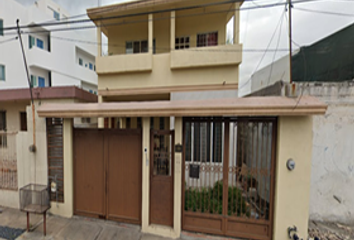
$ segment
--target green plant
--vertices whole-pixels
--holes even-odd
[[[222,214],[223,208],[223,181],[221,180],[215,183],[213,187],[205,188],[203,187],[198,189],[196,188],[186,187],[185,194],[185,210],[188,211],[207,213],[216,214]],[[235,187],[228,187],[228,215],[232,216],[236,216],[249,215],[247,210],[246,201],[243,199],[241,190]]]

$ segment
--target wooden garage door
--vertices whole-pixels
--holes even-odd
[[[91,217],[102,218],[138,224],[141,224],[141,180],[142,156],[141,152],[142,146],[142,139],[141,130],[106,130],[74,129],[74,178],[75,214]]]

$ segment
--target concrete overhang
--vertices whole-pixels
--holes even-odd
[[[74,104],[43,104],[38,110],[39,117],[53,117],[64,118],[87,117],[150,117],[155,116],[164,117],[173,116],[178,117],[197,116],[223,116],[227,117],[238,116],[295,116],[322,115],[326,113],[327,105],[323,103],[316,98],[309,96],[304,96],[299,99],[288,98],[284,97],[256,97],[246,98],[209,100],[187,101],[165,101],[143,102],[116,103]]]
[[[56,87],[36,88],[32,89],[33,100],[56,99],[74,99],[85,102],[98,102],[98,97],[95,95],[81,89],[77,87],[70,86],[66,87]],[[31,100],[30,92],[28,88],[24,88],[22,89],[10,89],[0,90],[0,102],[24,101],[28,101]]]

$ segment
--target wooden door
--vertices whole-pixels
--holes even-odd
[[[151,150],[150,173],[150,224],[155,224],[169,226],[173,227],[173,202],[174,196],[173,192],[174,176],[174,131],[159,131],[151,130]]]
[[[107,152],[107,219],[115,220],[137,224],[141,224],[142,184],[142,156],[141,152],[142,148],[142,133],[140,129],[136,130],[118,130],[107,132],[105,137]]]
[[[74,205],[75,203],[74,214],[100,218],[105,217],[105,179],[104,175],[105,171],[104,158],[104,141],[102,132],[98,130],[87,130],[75,129],[74,134]]]

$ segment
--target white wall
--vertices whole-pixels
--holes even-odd
[[[304,95],[313,95],[330,105],[325,116],[315,116],[313,119],[313,130],[314,134],[313,145],[310,203],[310,218],[316,220],[333,221],[337,221],[345,223],[354,223],[354,196],[353,192],[354,180],[354,149],[353,145],[354,125],[354,82],[348,83],[334,83],[324,84],[316,86],[312,85],[304,87]]]
[[[88,29],[90,30],[74,31],[54,32],[50,33],[51,37],[51,52],[34,47],[29,50],[29,43],[28,34],[22,34],[23,42],[28,60],[29,69],[31,72],[33,67],[39,68],[57,73],[52,76],[52,86],[80,86],[84,83],[92,85],[97,85],[97,74],[93,71],[84,71],[78,68],[76,62],[76,49],[80,48],[89,58],[94,60],[97,50],[97,46],[74,41],[62,40],[65,39],[96,41],[96,29]],[[16,24],[16,18],[20,19],[20,25],[39,23],[46,21],[53,20],[53,14],[47,11],[48,4],[56,9],[60,9],[60,13],[69,16],[68,12],[50,0],[40,0],[37,5],[26,8],[21,5],[14,0],[8,0],[4,1],[0,1],[0,18],[4,20],[4,27],[13,26]],[[0,89],[23,88],[28,87],[26,74],[23,62],[21,49],[18,41],[12,42],[0,45],[0,63],[6,66],[6,82],[0,81]],[[44,40],[44,48],[47,49],[47,39],[48,33],[37,33],[31,34]],[[0,36],[0,41],[15,37],[16,31],[5,31],[5,36]],[[43,27],[30,30],[33,32],[47,30]],[[60,77],[65,75],[65,79]]]

